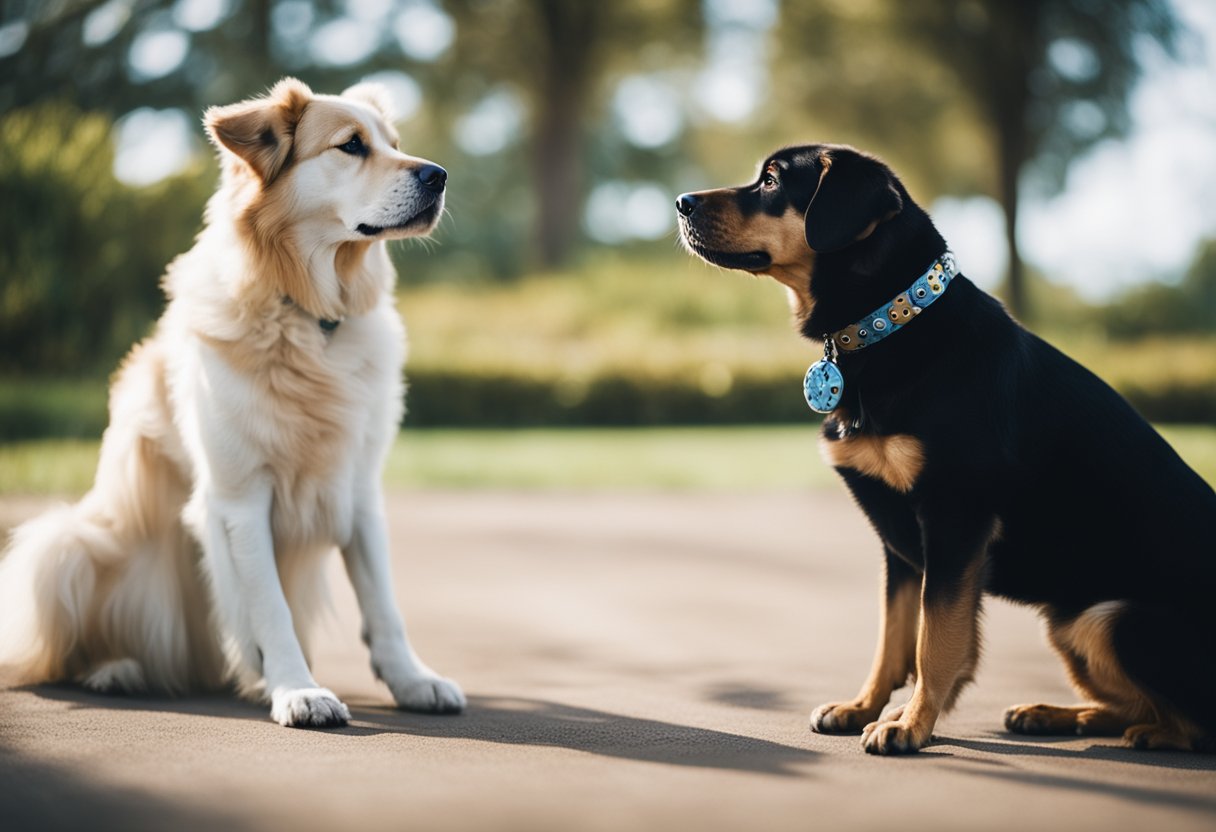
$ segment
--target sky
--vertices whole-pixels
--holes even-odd
[[[1063,193],[1049,199],[1025,189],[1019,241],[1026,261],[1091,300],[1104,300],[1147,280],[1179,280],[1203,239],[1216,236],[1216,212],[1211,203],[1216,190],[1216,1],[1173,0],[1179,16],[1200,47],[1181,64],[1154,53],[1129,103],[1134,125],[1126,140],[1103,142],[1072,164]],[[660,73],[622,78],[612,99],[612,116],[628,139],[640,147],[660,147],[676,139],[692,120],[742,121],[762,103],[765,92],[764,40],[777,18],[776,0],[705,0],[709,24],[705,63],[688,88],[678,78]],[[346,17],[317,28],[307,45],[312,60],[339,65],[361,60],[384,31],[392,33],[405,53],[418,60],[434,60],[446,51],[456,34],[452,20],[431,0],[346,0]],[[181,111],[140,109],[124,117],[116,127],[116,175],[134,185],[150,184],[182,168],[200,148],[193,117]],[[606,244],[658,238],[672,233],[674,194],[656,182],[606,182],[592,190],[585,209],[585,228]],[[939,199],[929,208],[967,275],[989,288],[999,284],[1006,264],[1000,208],[987,197]],[[135,73],[153,77],[171,71],[186,55],[188,33],[216,26],[228,12],[231,0],[180,0],[174,12],[178,30],[138,37],[128,57]],[[525,106],[509,88],[494,89],[453,127],[453,140],[473,157],[496,153],[521,137]],[[406,119],[419,108],[424,90],[405,72],[386,72],[374,78],[389,86],[401,118]],[[111,0],[86,23],[86,36],[104,40],[129,11],[128,0]],[[311,12],[305,2],[278,5],[275,25],[308,31]]]

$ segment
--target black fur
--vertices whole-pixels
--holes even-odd
[[[859,423],[861,433],[912,435],[925,447],[924,469],[908,494],[850,469],[837,469],[887,547],[924,578],[926,598],[956,589],[977,545],[982,554],[985,592],[1038,607],[1051,617],[1067,618],[1103,600],[1128,602],[1112,633],[1115,651],[1126,672],[1156,702],[1167,704],[1216,736],[1216,710],[1209,704],[1216,671],[1216,493],[1121,396],[1098,377],[1019,325],[998,302],[960,274],[936,302],[900,331],[880,343],[838,359],[846,386],[840,410],[824,422],[824,436],[832,442]],[[778,171],[779,189],[761,195],[760,180],[732,191],[741,211],[806,211],[806,241],[817,252],[808,282],[814,307],[798,324],[812,344],[807,357],[817,358],[824,336],[855,322],[908,288],[947,247],[942,237],[891,170],[876,158],[841,146],[809,146],[779,151],[761,169]],[[995,526],[999,531],[985,552],[983,541]],[[877,221],[870,236],[855,239]],[[831,156],[826,175],[823,152]]]

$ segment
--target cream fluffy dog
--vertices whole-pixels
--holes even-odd
[[[220,150],[224,173],[195,246],[172,263],[163,282],[170,302],[153,336],[134,348],[115,377],[95,485],[80,503],[51,511],[17,529],[0,567],[0,663],[17,664],[26,683],[73,678],[97,690],[181,692],[236,681],[243,692],[270,700],[272,718],[286,726],[333,726],[349,720],[347,706],[314,680],[307,659],[307,634],[324,594],[322,561],[339,547],[360,605],[373,668],[402,709],[459,712],[466,702],[457,684],[434,673],[413,653],[393,599],[379,476],[402,413],[403,325],[392,303],[393,273],[384,240],[428,234],[441,216],[446,173],[435,164],[400,153],[382,90],[362,84],[337,97],[316,95],[295,79],[284,79],[267,96],[206,112],[206,131]]]

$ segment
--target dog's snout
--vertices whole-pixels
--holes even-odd
[[[445,169],[437,165],[428,163],[419,168],[416,172],[416,174],[422,186],[429,190],[437,193],[443,191],[446,185],[447,177],[447,173]]]
[[[690,193],[686,193],[679,196],[676,200],[676,206],[679,213],[687,218],[692,215],[700,201],[698,197]]]

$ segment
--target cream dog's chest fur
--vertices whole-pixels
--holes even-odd
[[[344,321],[333,334],[324,333],[315,320],[288,306],[243,339],[233,342],[192,335],[178,372],[179,423],[198,481],[220,491],[243,491],[251,481],[265,480],[271,489],[270,520],[277,547],[345,544],[350,539],[355,504],[367,477],[378,475],[382,456],[395,436],[402,409],[401,367],[404,359],[404,327],[388,298],[368,314]]]

